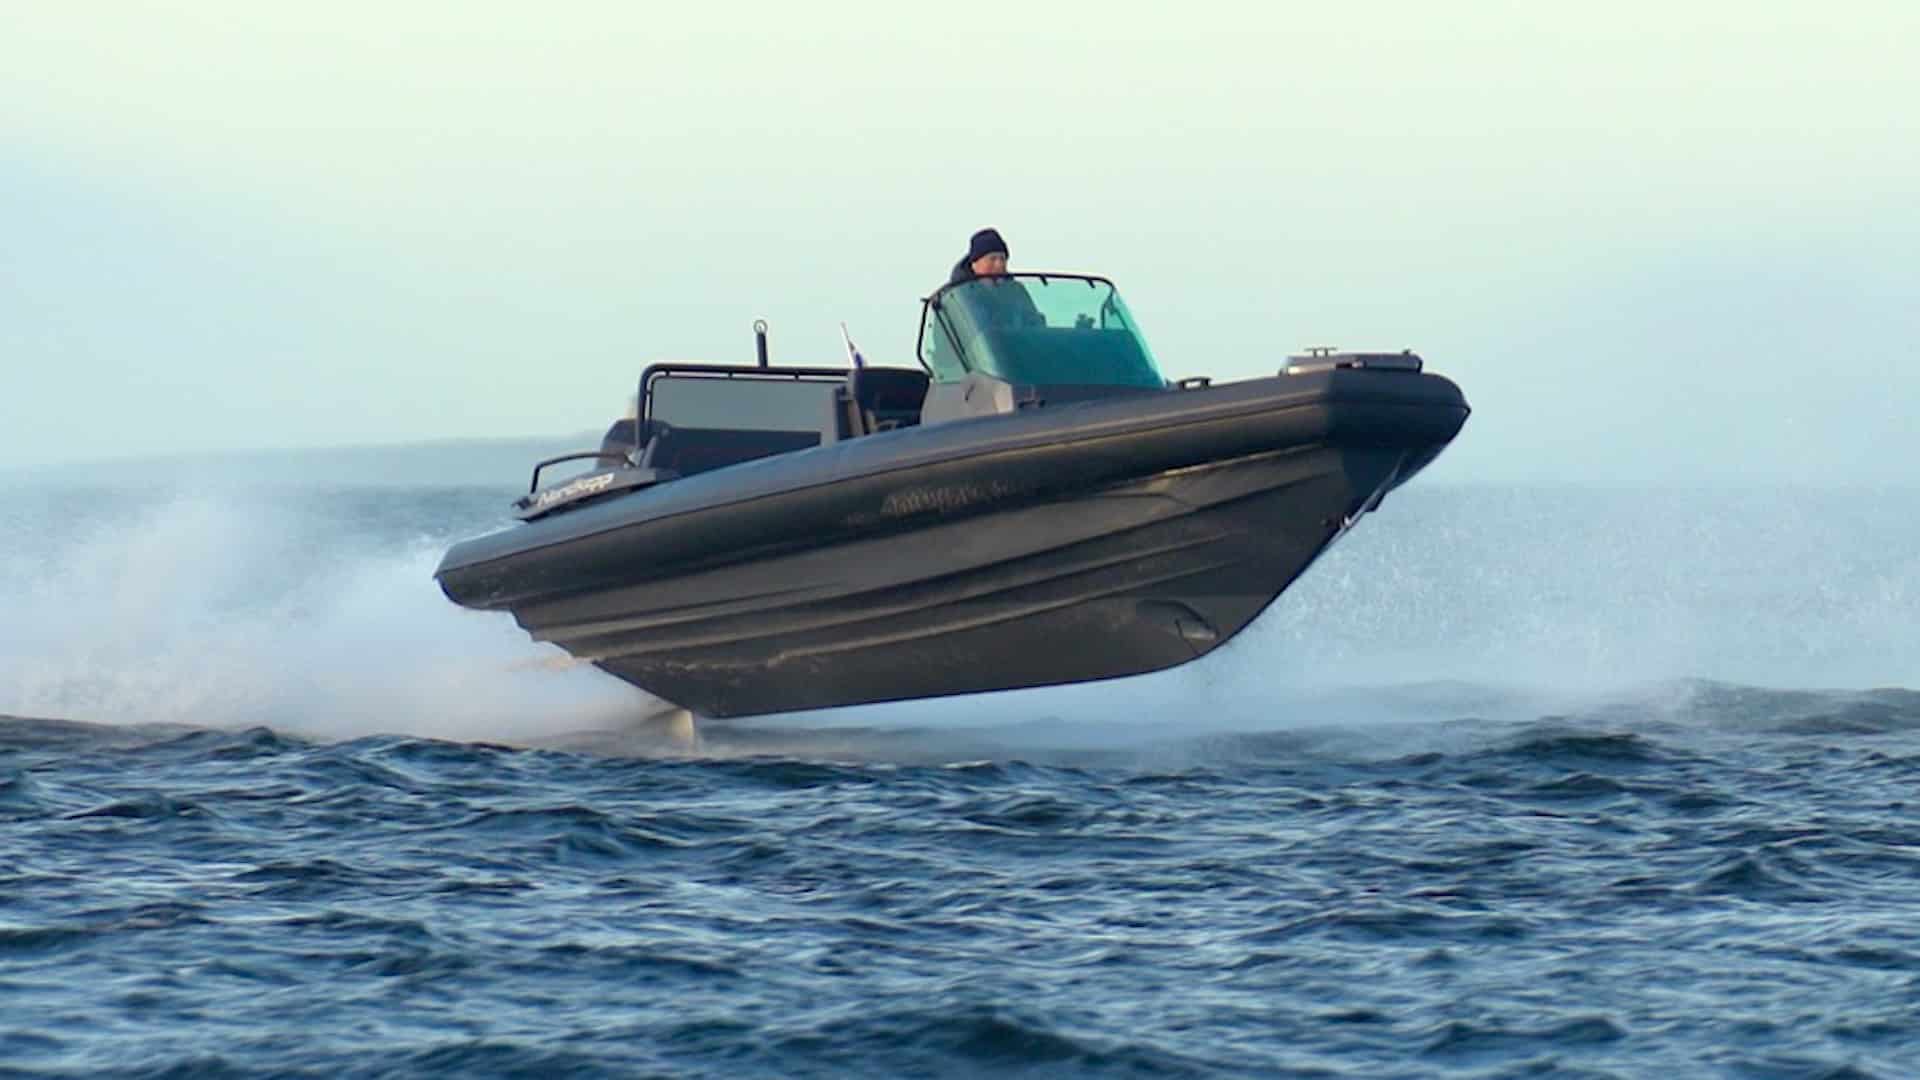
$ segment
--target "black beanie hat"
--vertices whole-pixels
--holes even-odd
[[[970,262],[992,253],[1008,254],[1007,246],[997,231],[991,227],[975,232],[970,239],[967,258]]]

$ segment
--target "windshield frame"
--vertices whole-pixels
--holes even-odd
[[[942,316],[941,299],[955,290],[975,285],[984,278],[976,276],[959,281],[948,282],[923,298],[920,324],[916,337],[915,359],[936,383],[952,381],[944,378],[927,359],[928,319],[936,321],[943,347],[951,350],[963,373],[962,378],[978,373],[997,378],[1003,377],[991,370],[984,370],[981,358],[970,355],[969,350],[958,340],[952,320]],[[992,277],[1036,281],[1045,288],[1057,280],[1083,282],[1092,287],[1105,286],[1111,299],[1118,304],[1126,329],[1138,344],[1148,367],[1165,383],[1165,377],[1113,281],[1102,275],[1071,272],[1041,271],[1016,271]]]

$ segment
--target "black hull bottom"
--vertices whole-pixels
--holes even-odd
[[[1076,497],[1009,507],[983,515],[708,569],[666,580],[523,605],[514,614],[529,631],[668,701],[710,717],[728,717],[1104,679],[1164,669],[1201,657],[1247,626],[1364,510],[1430,460],[1440,447],[1334,447],[1323,444],[1172,470]]]

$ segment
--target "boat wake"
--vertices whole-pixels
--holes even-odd
[[[100,497],[14,502],[0,522],[0,714],[115,725],[133,737],[164,730],[268,728],[295,737],[331,741],[380,734],[641,755],[792,755],[890,761],[1150,753],[1247,753],[1263,739],[1331,732],[1386,753],[1466,724],[1526,724],[1562,716],[1598,728],[1617,723],[1869,731],[1912,724],[1917,708],[1906,677],[1915,649],[1905,611],[1920,582],[1909,559],[1912,513],[1896,500],[1812,506],[1796,495],[1793,516],[1754,496],[1703,509],[1697,550],[1658,533],[1636,548],[1642,501],[1616,516],[1597,497],[1448,491],[1390,502],[1368,531],[1345,540],[1241,638],[1190,666],[1129,680],[717,722],[662,717],[668,705],[527,638],[511,621],[449,605],[430,577],[445,540],[501,520],[500,492],[327,490],[148,499],[104,513]],[[1823,573],[1808,571],[1815,550],[1827,560]]]
[[[864,723],[805,724],[795,720],[701,721],[679,708],[594,719],[576,715],[568,726],[483,735],[390,731],[379,736],[305,726],[253,725],[257,735],[317,743],[413,737],[598,757],[706,761],[766,759],[914,766],[999,762],[1073,768],[1118,768],[1162,774],[1253,765],[1410,762],[1499,751],[1514,745],[1578,748],[1585,755],[1649,740],[1672,745],[1708,746],[1717,738],[1741,747],[1760,737],[1841,740],[1908,736],[1920,729],[1920,691],[1890,688],[1866,691],[1779,690],[1700,680],[1681,680],[1580,702],[1547,700],[1535,694],[1460,684],[1430,684],[1354,691],[1270,702],[1263,712],[1199,721],[1191,715],[1108,712],[1103,719],[1022,715],[1022,710],[977,703],[974,723],[957,725],[904,706]],[[130,749],[217,734],[239,738],[241,725],[156,722],[101,723],[0,714],[0,749],[75,752]]]
[[[445,602],[430,577],[440,541],[430,536],[368,537],[342,531],[340,516],[271,499],[246,501],[188,498],[150,506],[132,520],[101,524],[37,553],[8,544],[11,557],[0,563],[0,596],[7,597],[10,616],[0,628],[0,713],[128,725],[163,723],[227,729],[260,726],[326,740],[389,733],[472,740],[517,740],[575,727],[595,727],[660,710],[662,704],[528,640],[511,624],[460,610]]]

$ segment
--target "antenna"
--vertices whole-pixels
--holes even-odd
[[[756,347],[758,366],[762,368],[769,367],[768,334],[768,322],[763,318],[756,318],[752,324],[756,339]]]

